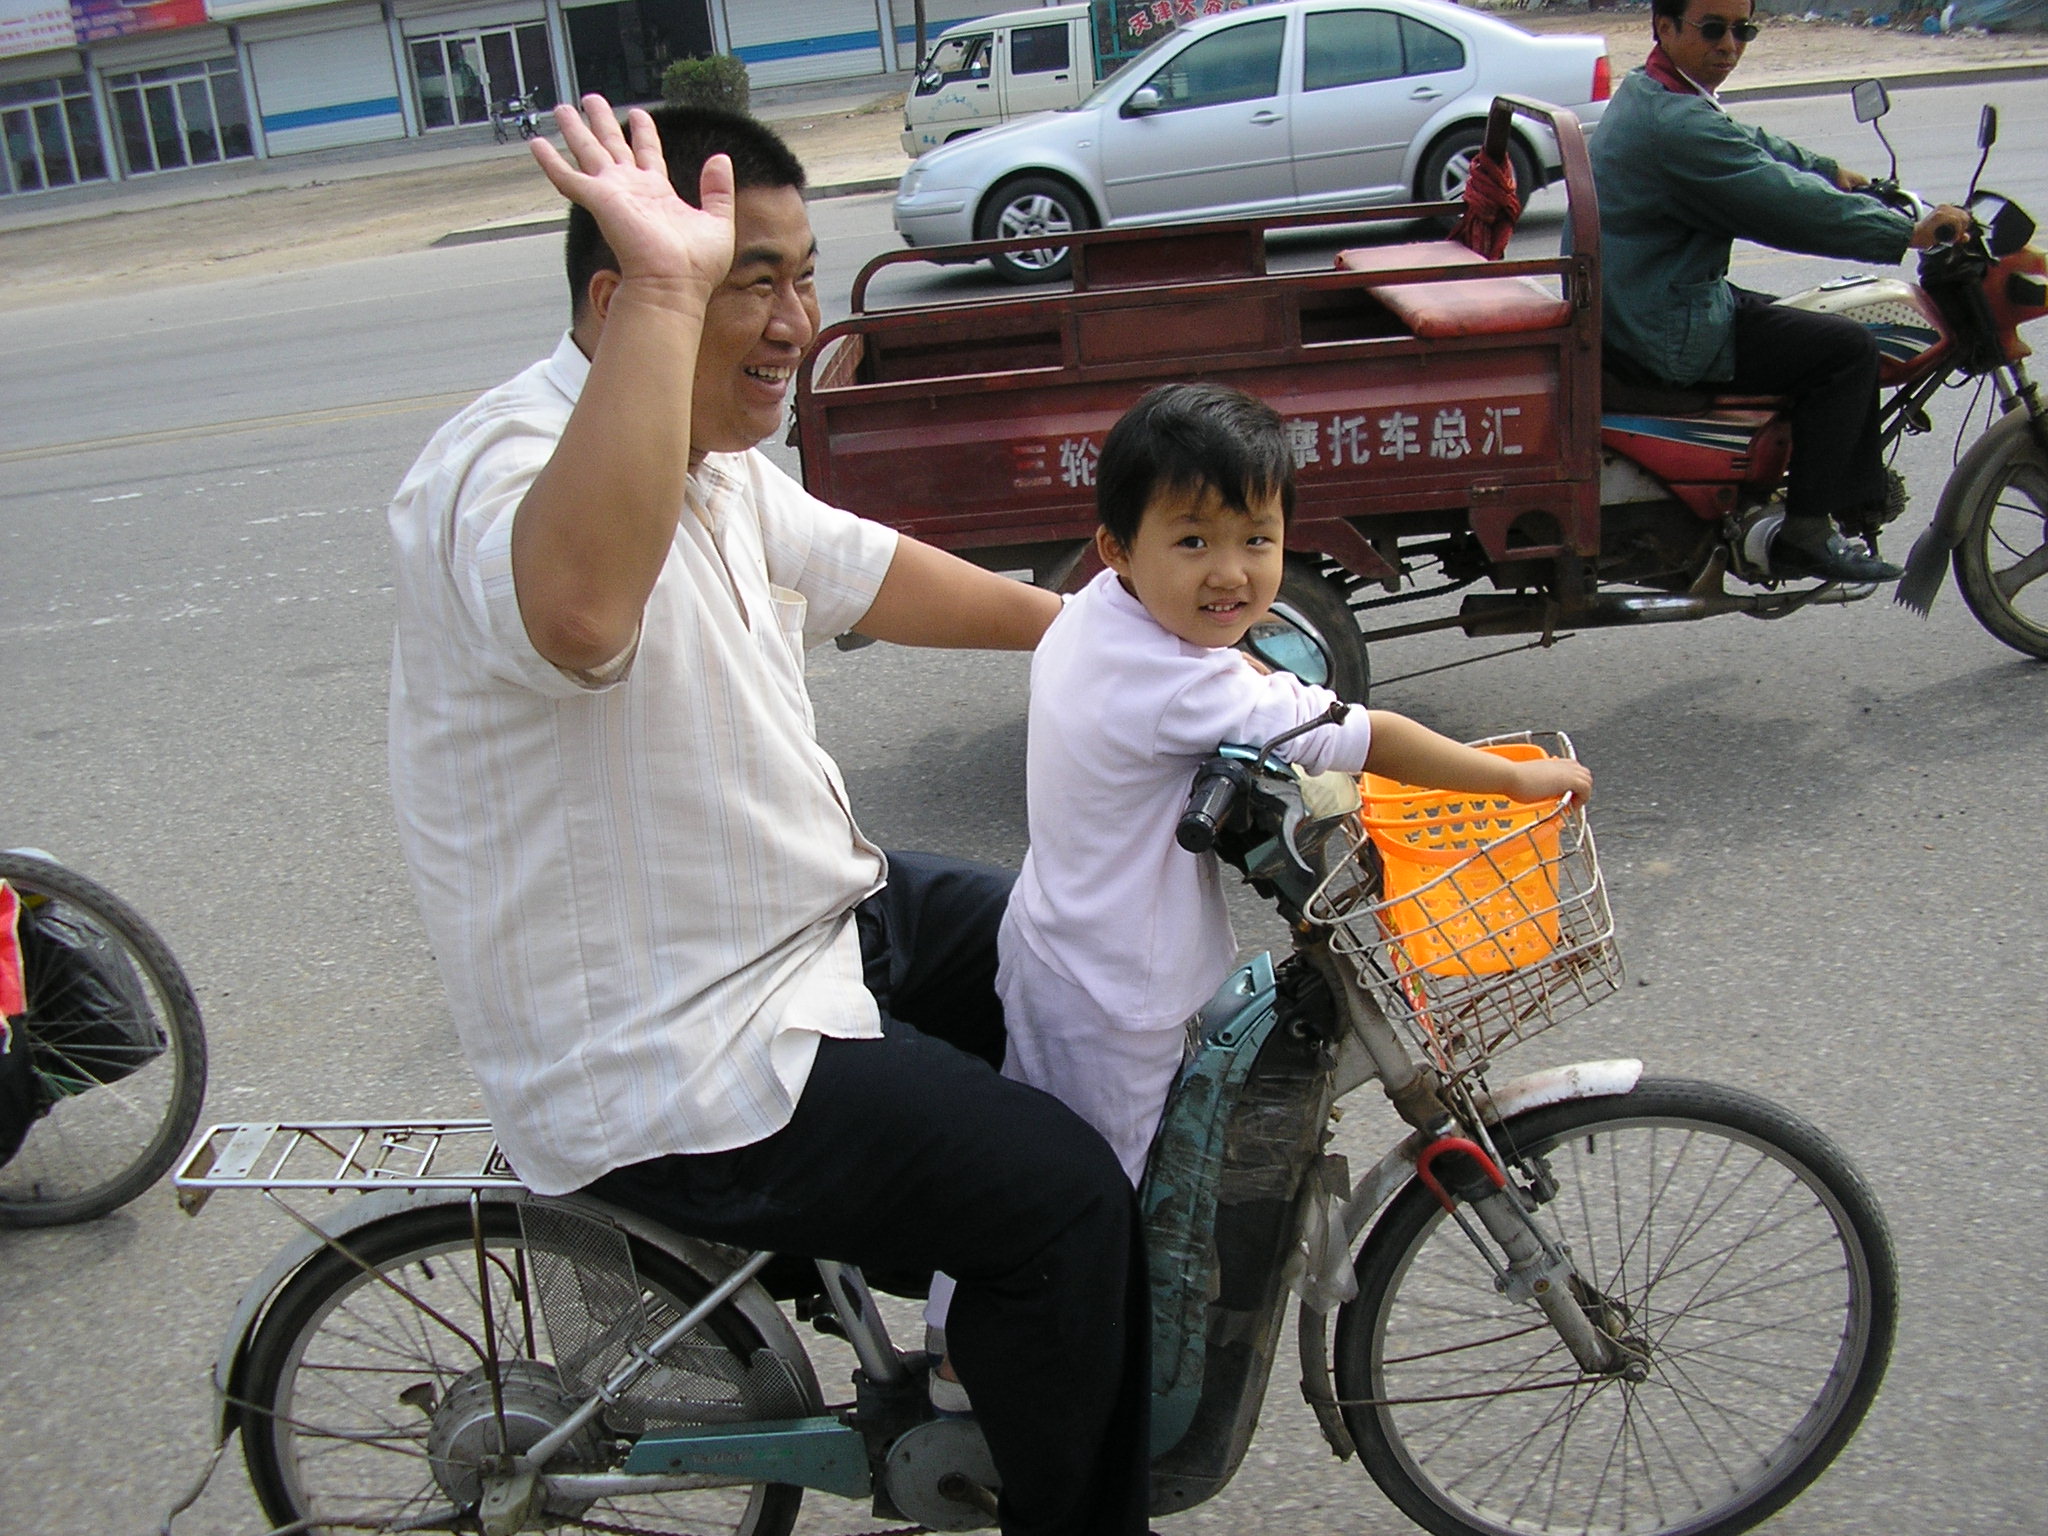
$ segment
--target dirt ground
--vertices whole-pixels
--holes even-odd
[[[7,228],[0,214],[0,309],[27,308],[117,288],[126,290],[281,271],[427,247],[453,230],[554,213],[561,205],[523,147],[515,143],[458,163],[421,167],[396,156],[387,172],[349,176],[309,169],[303,182],[272,169],[267,186],[179,206],[124,211],[113,198],[104,212],[38,228]],[[1938,36],[1779,17],[1752,48],[1732,87],[1798,79],[1826,79],[2048,57],[2048,36]],[[805,115],[801,106],[764,110],[803,160],[816,187],[895,177],[908,165],[898,143],[901,96],[890,94]],[[1581,7],[1508,10],[1507,17],[1535,32],[1604,33],[1618,73],[1637,64],[1649,45],[1647,5],[1589,11]]]

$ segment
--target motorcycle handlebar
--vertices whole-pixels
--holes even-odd
[[[1220,828],[1233,807],[1242,783],[1242,769],[1238,765],[1212,760],[1198,773],[1186,806],[1176,828],[1176,843],[1190,853],[1207,852],[1213,848]]]

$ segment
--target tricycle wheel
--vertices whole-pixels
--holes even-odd
[[[2022,422],[2001,462],[1975,486],[1974,504],[1963,510],[1963,535],[1952,556],[1957,583],[1972,613],[1993,636],[2029,656],[2048,659],[2048,582],[2040,579],[2048,573],[2048,457]]]
[[[1327,688],[1346,701],[1364,703],[1371,683],[1367,645],[1340,586],[1311,559],[1289,556],[1280,590],[1269,615],[1248,633],[1245,644],[1259,658],[1295,674],[1306,682]]]
[[[1085,200],[1072,186],[1049,177],[1026,175],[999,186],[983,208],[976,223],[978,239],[1011,239],[1041,234],[1063,235],[1090,228],[1094,225]],[[1011,282],[1024,283],[1059,280],[1068,276],[1072,268],[1071,248],[1064,245],[999,253],[989,259],[996,273]]]

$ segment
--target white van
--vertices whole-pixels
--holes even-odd
[[[931,147],[1019,116],[1075,104],[1093,89],[1095,51],[1089,23],[1090,4],[1071,3],[991,15],[950,27],[936,38],[905,104],[903,147],[913,160]]]

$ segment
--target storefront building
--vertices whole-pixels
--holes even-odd
[[[616,103],[658,100],[661,75],[677,58],[736,53],[758,87],[886,74],[913,66],[914,0],[342,0],[0,0],[0,197],[215,164],[424,135],[488,122],[510,97],[527,96],[543,108],[576,93],[598,90]],[[926,0],[927,31],[1004,7],[1006,0]]]

